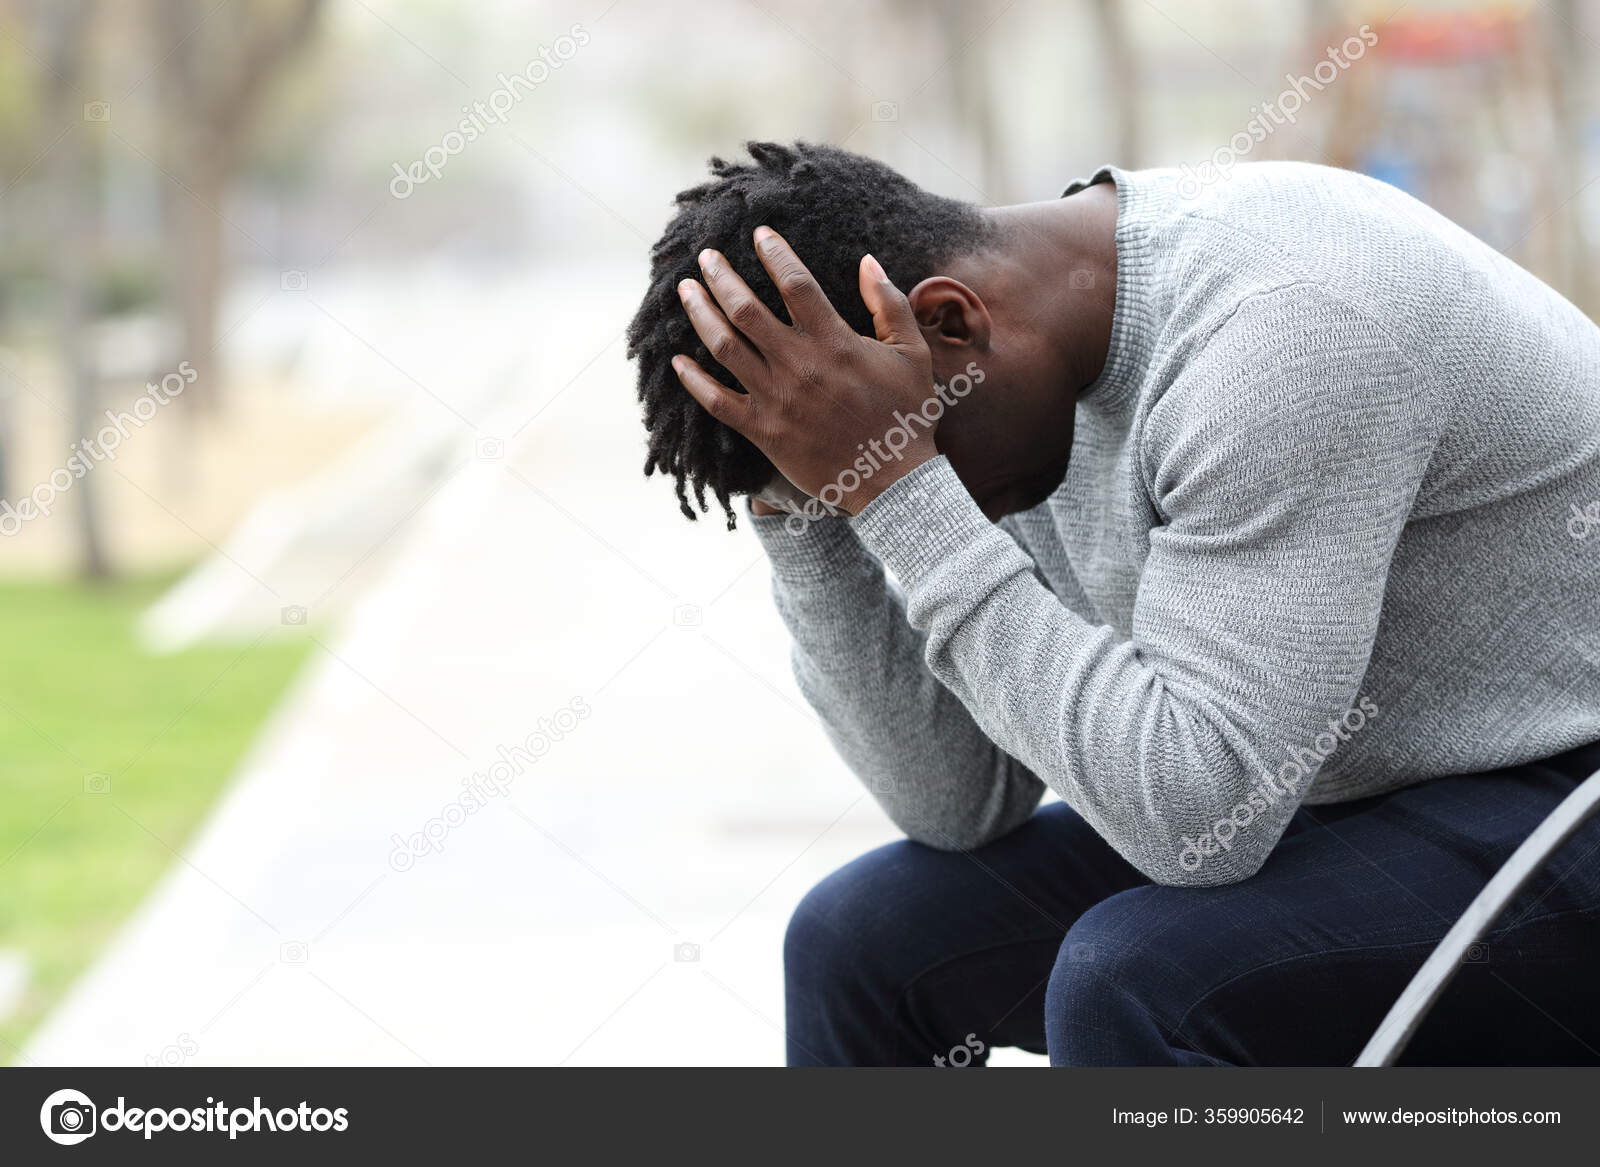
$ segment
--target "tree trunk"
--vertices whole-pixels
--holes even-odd
[[[1117,164],[1125,168],[1135,168],[1143,164],[1144,86],[1139,75],[1138,60],[1121,0],[1091,0],[1090,7],[1102,50],[1104,97],[1106,106],[1112,113],[1115,140],[1113,144]]]
[[[47,174],[49,179],[52,283],[55,293],[57,341],[63,382],[70,401],[71,443],[93,435],[100,402],[97,360],[89,330],[92,323],[91,282],[99,236],[99,207],[91,153],[95,140],[86,119],[81,80],[87,70],[91,28],[96,10],[95,0],[57,0],[38,9],[48,76],[44,83],[49,121],[66,129],[53,148]],[[70,492],[56,500],[76,513],[81,574],[91,579],[104,579],[110,572],[95,475],[92,470],[74,481]]]
[[[946,58],[953,62],[949,68],[952,103],[958,124],[975,145],[978,153],[983,196],[990,204],[997,205],[1010,201],[1012,194],[1003,133],[995,104],[993,79],[983,38],[989,24],[1000,15],[990,5],[950,0],[945,27],[951,31]]]
[[[179,401],[190,404],[193,412],[213,416],[223,407],[223,371],[217,324],[224,273],[224,226],[222,215],[230,163],[221,150],[199,147],[189,154],[182,179],[186,190],[173,190],[170,204],[172,286],[177,302],[180,329],[178,359],[190,362],[198,377]]]
[[[60,363],[71,404],[72,442],[97,433],[101,397],[91,327],[90,285],[96,229],[87,126],[73,126],[53,150],[55,233],[53,244],[54,282],[57,292],[57,336]],[[80,573],[88,579],[103,579],[111,575],[94,471],[74,481],[70,494],[59,499],[74,510],[78,529]]]
[[[0,499],[14,498],[12,462],[16,431],[16,396],[15,375],[12,366],[14,358],[10,353],[0,349]]]
[[[1587,101],[1584,53],[1584,7],[1573,0],[1554,0],[1544,14],[1543,44],[1549,56],[1551,95],[1556,141],[1550,176],[1554,184],[1553,198],[1559,200],[1551,224],[1554,241],[1554,275],[1562,291],[1585,312],[1595,311],[1580,192],[1587,153],[1585,137]]]
[[[166,136],[164,153],[169,167],[183,185],[169,194],[167,225],[172,263],[172,288],[179,314],[181,358],[189,361],[199,376],[183,399],[194,398],[185,415],[216,415],[224,404],[223,363],[218,349],[217,318],[226,280],[224,198],[251,123],[273,78],[309,40],[323,5],[322,0],[229,5],[227,13],[212,17],[220,7],[209,0],[162,0],[152,8],[168,50],[160,72]]]

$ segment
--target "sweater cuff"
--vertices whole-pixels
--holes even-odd
[[[863,544],[891,571],[908,592],[914,591],[927,575],[959,551],[1001,534],[979,508],[942,454],[917,467],[874,499],[851,523]]]
[[[785,584],[811,586],[836,579],[850,570],[864,567],[880,575],[882,569],[862,545],[851,528],[849,518],[826,516],[814,519],[787,514],[755,515],[747,511],[747,518],[769,560],[774,578]]]

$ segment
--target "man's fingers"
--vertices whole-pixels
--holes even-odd
[[[733,327],[707,292],[694,280],[683,280],[678,287],[679,295],[692,325],[713,359],[731,372],[747,390],[753,387],[752,383],[765,369],[765,360]]]
[[[763,355],[788,330],[764,305],[721,253],[708,249],[701,252],[698,258],[706,283],[729,322]]]
[[[821,335],[825,330],[841,327],[843,322],[814,277],[786,241],[769,227],[763,226],[756,229],[754,239],[757,255],[783,300],[795,325],[808,332]]]
[[[906,296],[892,283],[877,260],[869,254],[862,257],[859,269],[859,285],[864,304],[872,315],[877,339],[885,344],[896,345],[910,344],[920,336],[920,330],[913,311]]]
[[[712,417],[750,438],[745,427],[749,423],[753,409],[752,398],[747,394],[742,394],[730,389],[708,374],[690,356],[678,355],[672,358],[672,367],[687,391],[701,404]]]

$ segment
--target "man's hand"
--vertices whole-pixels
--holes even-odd
[[[919,413],[935,392],[930,354],[909,304],[871,255],[862,257],[859,273],[860,293],[875,322],[876,340],[859,335],[845,323],[799,258],[776,233],[763,226],[754,233],[756,252],[787,307],[793,325],[784,325],[766,308],[720,253],[708,250],[698,257],[711,295],[699,283],[686,279],[678,288],[691,322],[713,357],[732,373],[746,392],[742,395],[721,384],[685,354],[671,361],[686,390],[715,418],[750,439],[788,480],[807,494],[855,514],[911,469],[937,455],[932,424]],[[911,431],[910,440],[886,457],[884,438],[892,431]],[[908,426],[899,418],[919,414]]]

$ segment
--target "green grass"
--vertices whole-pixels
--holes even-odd
[[[20,950],[29,964],[29,985],[19,1010],[0,1020],[0,1064],[15,1061],[23,1039],[89,964],[135,905],[182,849],[306,654],[307,640],[264,640],[253,646],[205,647],[167,656],[145,654],[134,640],[133,621],[172,579],[146,578],[100,587],[55,582],[0,583],[0,949]],[[110,790],[99,794],[93,774],[106,776]]]

